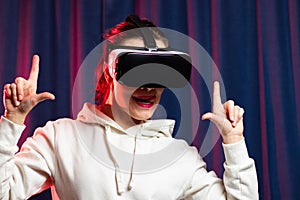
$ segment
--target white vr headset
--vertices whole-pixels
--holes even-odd
[[[183,52],[157,48],[156,43],[149,29],[142,28],[141,31],[145,44],[145,48],[142,47],[114,46],[109,53],[107,61],[109,69],[110,75],[119,82],[124,85],[134,87],[162,87],[173,88],[184,87],[189,82],[192,68],[191,59],[190,55]],[[138,27],[142,27],[140,18],[134,15],[128,17],[131,22],[135,23]]]
[[[183,87],[189,82],[190,78],[192,65],[191,64],[191,59],[189,55],[185,53],[177,51],[166,51],[162,50],[150,51],[145,50],[123,49],[113,49],[109,54],[108,59],[108,63],[110,75],[123,85],[134,87],[139,87],[143,86],[152,87],[161,87],[174,88]]]

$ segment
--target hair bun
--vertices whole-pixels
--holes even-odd
[[[134,24],[139,28],[143,27],[147,27],[147,24],[137,15],[133,14],[128,16],[127,16],[125,20],[126,22],[130,22]]]

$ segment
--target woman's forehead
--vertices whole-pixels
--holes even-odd
[[[145,46],[144,42],[142,38],[130,38],[122,40],[119,44],[121,46],[128,46],[139,47],[143,47]],[[167,45],[166,45],[164,40],[159,39],[155,39],[157,47],[160,48],[167,48]]]

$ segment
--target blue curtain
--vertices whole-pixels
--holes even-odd
[[[0,6],[0,85],[14,81],[15,77],[20,76],[27,77],[31,66],[31,58],[33,54],[39,54],[41,58],[38,91],[50,91],[56,95],[56,100],[43,102],[32,111],[26,122],[27,128],[19,142],[20,146],[36,127],[44,125],[46,121],[64,117],[72,117],[72,91],[75,79],[81,64],[86,56],[102,41],[101,36],[106,30],[123,20],[128,15],[134,13],[151,20],[159,26],[181,32],[196,40],[209,54],[217,65],[225,85],[227,98],[234,100],[246,110],[244,119],[245,123],[245,136],[250,156],[255,159],[258,175],[260,199],[298,199],[300,194],[300,119],[300,0],[246,0],[242,1],[234,0],[192,0],[188,1],[178,0],[154,0],[150,1],[136,0],[42,0],[2,0]],[[215,170],[221,177],[223,170],[222,164],[224,159],[219,139],[213,150],[204,158],[208,165],[208,169]],[[201,103],[201,114],[209,110],[210,100],[200,76],[195,74],[192,83],[198,98],[202,98]],[[200,127],[193,142],[198,148],[200,144],[207,127],[207,122],[201,122]],[[51,199],[51,194],[47,191],[30,199]],[[166,110],[170,110],[177,102],[165,103]],[[169,112],[176,118],[178,113]],[[0,111],[4,112],[2,103]]]

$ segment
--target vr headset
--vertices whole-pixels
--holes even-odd
[[[184,87],[189,82],[192,68],[190,55],[183,52],[157,48],[156,43],[149,28],[149,27],[140,28],[146,48],[144,48],[121,46],[115,46],[110,52],[108,56],[108,63],[110,75],[120,83],[127,86],[134,87],[158,87],[175,88]],[[139,27],[143,27],[142,22],[138,16],[128,16],[126,20],[130,20]]]

